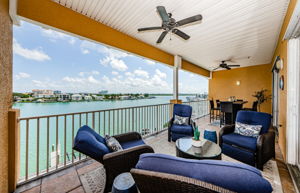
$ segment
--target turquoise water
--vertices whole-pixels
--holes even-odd
[[[28,176],[34,176],[37,171],[42,172],[51,167],[51,157],[50,152],[60,150],[59,164],[70,161],[79,157],[79,153],[72,151],[73,139],[79,127],[85,124],[93,128],[102,135],[107,134],[111,135],[131,131],[135,131],[142,132],[142,129],[147,128],[152,132],[162,129],[164,124],[169,120],[170,109],[167,105],[158,108],[158,106],[146,108],[129,109],[120,111],[110,111],[92,114],[93,113],[77,115],[53,117],[48,120],[45,118],[38,119],[33,119],[27,122],[24,120],[20,122],[20,178],[24,178],[26,174],[26,145],[28,144]],[[155,98],[149,99],[114,101],[73,102],[65,103],[16,103],[13,107],[21,109],[21,117],[28,117],[63,114],[78,112],[95,111],[100,110],[151,105],[168,103],[173,96],[158,96]],[[28,143],[26,137],[26,124],[28,124]],[[180,99],[186,101],[186,96],[181,96]],[[37,157],[39,157],[39,164],[37,164]],[[39,122],[39,130],[37,129]],[[39,138],[37,136],[39,132]],[[66,156],[64,153],[66,150]]]
[[[103,101],[81,102],[77,102],[55,103],[16,103],[13,107],[21,110],[21,117],[28,117],[37,116],[50,115],[67,113],[82,112],[88,111],[99,110],[118,108],[126,107],[141,106],[147,105],[162,104],[169,103],[173,96],[156,96],[156,98],[150,99],[130,100],[126,100],[120,101],[122,100],[110,101]],[[179,98],[186,102],[186,96],[180,96]]]

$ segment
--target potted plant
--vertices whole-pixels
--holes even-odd
[[[255,93],[251,96],[255,97],[258,102],[258,109],[259,113],[260,111],[261,104],[262,104],[268,100],[271,99],[271,95],[268,95],[266,94],[268,90],[267,89],[263,89],[261,90],[253,92]]]
[[[198,128],[198,126],[196,126],[194,130],[194,137],[192,139],[192,145],[195,147],[200,147],[201,146],[200,139],[200,132]]]

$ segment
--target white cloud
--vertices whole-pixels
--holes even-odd
[[[15,76],[17,80],[26,78],[30,78],[32,76],[29,74],[24,72],[20,72]]]
[[[161,78],[166,79],[167,76],[166,73],[162,72],[158,69],[155,70],[157,76]]]
[[[145,59],[146,63],[150,65],[155,65],[155,62],[151,60],[147,59]]]
[[[130,72],[126,72],[125,74],[126,76],[130,76],[133,77],[134,75],[134,74]]]
[[[94,70],[90,72],[79,72],[78,75],[82,77],[83,77],[87,75],[98,75],[101,73],[98,71]]]
[[[43,36],[48,37],[50,41],[55,42],[58,40],[67,40],[69,44],[74,45],[76,43],[76,39],[73,37],[69,35],[56,31],[49,29],[42,29],[41,31]]]
[[[134,74],[136,74],[138,76],[142,77],[149,78],[149,73],[146,71],[145,71],[140,68],[136,70],[135,69]]]
[[[115,71],[112,71],[112,75],[119,75],[119,72]]]
[[[70,40],[68,42],[72,45],[74,45],[76,42],[75,38],[70,38]]]
[[[84,50],[81,50],[83,54],[89,54],[90,52],[90,51],[86,49],[82,49]]]
[[[113,68],[120,71],[126,71],[128,68],[126,64],[125,64],[123,60],[119,60],[119,59],[112,58],[110,62],[112,68]]]
[[[13,51],[14,53],[23,57],[27,59],[39,61],[44,61],[52,59],[49,57],[51,56],[49,56],[40,49],[42,48],[36,49],[30,49],[22,47],[21,44],[18,43],[17,40],[14,39],[13,42]]]
[[[124,61],[116,58],[107,56],[106,58],[100,60],[100,63],[105,66],[107,66],[109,64],[112,68],[117,70],[120,71],[126,71],[128,68]]]

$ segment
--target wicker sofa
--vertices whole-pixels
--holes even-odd
[[[130,171],[141,193],[176,193],[221,192],[225,193],[230,192],[253,193],[271,193],[273,190],[271,185],[267,180],[263,178],[259,170],[251,166],[240,163],[235,163],[217,160],[195,160],[180,158],[168,155],[156,154],[150,153],[152,154],[144,154],[140,156],[140,159],[135,168]]]
[[[73,149],[82,153],[98,161],[103,164],[106,171],[106,181],[105,192],[109,192],[112,186],[114,178],[118,175],[125,172],[129,172],[131,168],[134,168],[138,161],[141,154],[146,153],[153,153],[154,151],[151,147],[145,144],[140,134],[136,132],[133,132],[112,136],[116,138],[121,145],[123,149],[122,151],[112,152],[111,153],[105,143],[105,139],[98,134],[93,130],[87,126],[82,126],[78,131],[74,141]]]

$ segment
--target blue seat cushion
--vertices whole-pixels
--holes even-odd
[[[257,138],[253,137],[251,137],[240,135],[235,133],[231,133],[222,136],[223,143],[230,144],[228,145],[233,145],[250,150],[254,152],[255,150],[256,152]]]
[[[273,190],[271,184],[267,180],[262,177],[261,172],[257,169],[251,166],[245,164],[229,162],[218,160],[196,160],[180,158],[168,155],[160,154],[142,154],[136,166],[137,169],[141,169],[151,171],[173,174],[192,178],[196,179],[219,186],[232,191],[244,193],[271,193]]]
[[[86,126],[83,126],[78,130],[75,138],[74,141],[73,149],[82,153],[96,160],[102,160],[103,155],[110,153],[109,149],[106,145],[105,139],[94,131],[94,130],[89,127],[85,125]]]
[[[141,139],[139,140],[128,141],[126,142],[120,143],[123,149],[126,149],[140,145],[144,145],[145,144],[143,140]]]
[[[177,133],[180,134],[189,134],[193,133],[193,129],[191,125],[181,125],[173,124],[171,128],[171,132]]]
[[[236,121],[242,123],[250,125],[262,125],[262,130],[261,128],[260,134],[262,134],[267,133],[270,127],[271,121],[271,115],[267,113],[251,111],[238,111]]]

